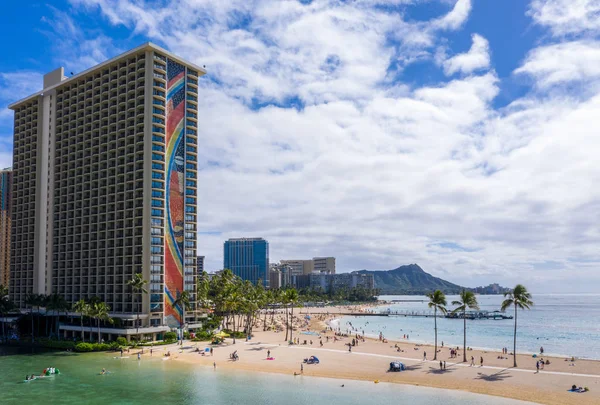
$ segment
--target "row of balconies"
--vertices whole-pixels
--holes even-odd
[[[91,116],[95,113],[100,113],[106,110],[112,111],[124,103],[130,102],[134,102],[139,105],[143,105],[145,93],[145,89],[141,87],[128,89],[124,87],[119,91],[103,96],[99,96],[98,100],[90,99],[83,99],[67,104],[60,103],[57,107],[56,112],[56,119],[63,118],[69,115],[71,120],[84,117],[87,115]]]
[[[103,152],[112,151],[116,149],[127,149],[126,151],[120,150],[120,153],[126,152],[132,154],[133,154],[136,146],[144,146],[143,136],[139,134],[136,136],[132,135],[115,139],[111,139],[107,136],[104,137],[104,143],[101,144],[99,139],[97,137],[95,140],[87,139],[82,135],[57,142],[55,150],[65,156],[74,155],[78,152],[86,153],[86,157],[91,154],[98,154]],[[95,161],[100,161],[99,157]],[[126,159],[124,155],[122,159]],[[58,162],[59,164],[63,162]]]
[[[137,266],[142,266],[142,257],[140,256],[127,257],[101,256],[97,255],[95,251],[85,252],[75,252],[76,255],[82,255],[86,257],[72,258],[67,258],[68,254],[59,254],[55,253],[53,256],[53,268],[74,269],[78,269],[82,268],[82,262],[88,259],[99,259],[97,266],[100,268],[108,267]],[[86,268],[96,266],[83,266]]]
[[[79,93],[75,96],[68,98],[66,98],[62,101],[57,102],[57,110],[61,110],[76,105],[80,108],[90,107],[95,104],[97,104],[109,98],[117,97],[120,95],[127,94],[133,91],[144,91],[144,82],[143,77],[135,80],[135,77],[131,80],[120,83],[116,83],[110,86],[108,84],[101,87],[96,87],[93,89],[87,90],[83,93]],[[82,106],[81,103],[85,103]]]

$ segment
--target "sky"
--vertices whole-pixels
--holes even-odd
[[[223,241],[232,237],[263,237],[270,242],[270,261],[335,255],[338,272],[366,269],[391,269],[414,262],[433,275],[470,287],[496,282],[510,287],[519,282],[535,292],[597,292],[600,283],[600,0],[79,0],[40,2],[26,1],[4,3],[0,24],[0,167],[11,166],[13,118],[7,104],[41,89],[42,75],[60,66],[76,73],[149,40],[208,70],[199,90],[199,219],[198,254],[205,255],[207,270],[222,269]]]

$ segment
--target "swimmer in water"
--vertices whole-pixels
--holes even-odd
[[[101,375],[103,375],[107,373],[107,370],[104,368],[102,368]]]

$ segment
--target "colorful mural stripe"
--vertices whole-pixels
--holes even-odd
[[[184,288],[184,257],[183,253],[184,239],[185,181],[185,88],[185,66],[168,59],[167,64],[167,87],[166,136],[166,227],[165,250],[165,323],[171,327],[179,327],[182,322],[182,308],[172,305]]]

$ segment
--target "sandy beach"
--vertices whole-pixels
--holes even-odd
[[[364,307],[345,308],[328,307],[294,309],[297,328],[293,338],[300,338],[300,345],[288,345],[285,340],[285,331],[262,331],[262,320],[257,323],[253,338],[249,341],[226,339],[225,343],[214,347],[213,354],[201,354],[206,347],[211,347],[208,342],[185,342],[182,350],[176,345],[155,347],[153,357],[160,357],[169,350],[172,361],[190,363],[205,367],[211,367],[216,363],[215,372],[223,372],[229,369],[289,374],[299,373],[296,377],[311,376],[409,384],[467,391],[552,405],[565,404],[600,404],[600,361],[585,360],[567,361],[563,358],[543,357],[551,363],[536,373],[536,360],[529,355],[517,355],[518,369],[512,368],[512,356],[504,355],[505,359],[499,359],[501,352],[469,350],[467,354],[468,362],[462,364],[462,347],[456,358],[451,358],[449,347],[439,348],[438,361],[433,361],[434,346],[414,344],[409,341],[392,341],[382,342],[376,339],[360,340],[350,353],[347,345],[353,337],[335,337],[332,331],[325,332],[328,322],[341,312],[356,312],[368,310]],[[395,360],[403,362],[408,369],[402,372],[388,372],[389,363]],[[567,391],[573,384],[583,387],[589,387],[590,391],[585,393],[573,393]],[[302,360],[312,355],[317,356],[321,364],[305,365]],[[230,354],[237,350],[239,361],[230,361]],[[311,314],[310,322],[303,319],[307,312]],[[440,360],[446,363],[446,369],[440,369]],[[475,366],[470,366],[471,355],[475,358]],[[146,347],[143,358],[149,357],[149,351]],[[281,323],[281,315],[276,315],[275,320]],[[423,352],[427,352],[427,360],[423,360]],[[274,360],[267,360],[268,352]],[[319,333],[320,336],[302,333]],[[483,366],[479,365],[483,357]]]

